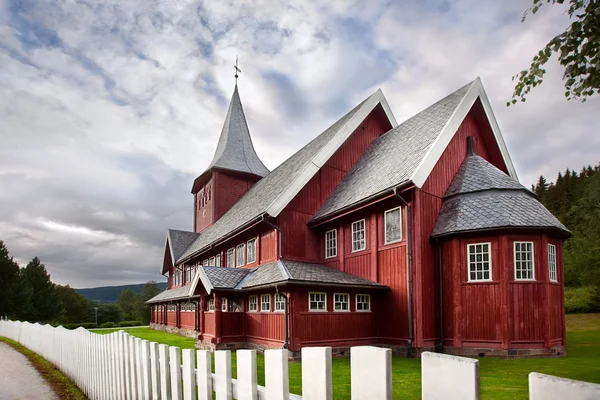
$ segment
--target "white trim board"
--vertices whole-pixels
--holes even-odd
[[[374,92],[355,113],[338,131],[333,137],[313,158],[304,168],[304,169],[269,206],[266,211],[269,216],[276,217],[280,213],[308,182],[333,155],[360,125],[369,114],[380,104],[393,128],[397,127],[397,122],[381,89]]]
[[[459,127],[477,99],[480,99],[491,128],[510,176],[518,182],[518,177],[497,122],[494,115],[480,78],[478,76],[471,84],[467,92],[442,130],[419,165],[413,173],[410,179],[416,187],[421,188],[426,181],[435,166],[457,131]]]

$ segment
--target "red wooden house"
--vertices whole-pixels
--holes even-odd
[[[388,346],[403,354],[435,349],[450,353],[472,355],[559,355],[565,352],[562,245],[570,232],[536,200],[535,195],[519,183],[507,149],[479,78],[398,125],[382,92],[378,90],[270,173],[255,153],[236,85],[212,163],[194,182],[194,232],[168,230],[162,268],[169,281],[168,289],[149,301],[152,305],[152,326],[196,337],[200,348],[286,347],[296,356],[303,346],[331,346],[342,352],[350,346],[368,344]]]

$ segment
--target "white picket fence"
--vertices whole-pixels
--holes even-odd
[[[213,392],[217,400],[229,400],[233,398],[243,400],[286,400],[291,399],[332,400],[332,356],[331,347],[302,348],[302,397],[289,393],[287,350],[265,350],[265,387],[257,385],[256,350],[237,350],[237,379],[232,379],[230,350],[215,351],[215,373],[211,373],[211,351],[184,349],[139,339],[123,331],[100,335],[81,328],[72,331],[59,327],[1,320],[0,335],[16,341],[47,359],[71,379],[91,399],[123,400],[130,399],[206,400],[213,399]],[[422,353],[422,399],[473,400],[479,399],[479,364],[477,360],[434,353]],[[351,400],[375,400],[392,398],[391,350],[377,347],[360,346],[351,348]],[[581,382],[532,373],[530,377],[530,399],[560,399],[564,398],[593,399],[600,398],[600,385]]]

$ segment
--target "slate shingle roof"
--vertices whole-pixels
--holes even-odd
[[[447,197],[454,195],[490,189],[527,189],[514,179],[504,173],[481,157],[476,155],[471,155],[464,160],[454,178],[445,195]]]
[[[160,293],[151,299],[145,303],[151,303],[162,302],[187,298],[189,293],[190,287],[185,285],[184,287],[180,287],[172,289],[168,289]]]
[[[207,171],[213,168],[220,168],[254,174],[263,177],[269,174],[269,170],[265,166],[259,158],[254,149],[249,130],[236,84],[234,91],[228,110],[216,150],[212,160],[207,169]]]
[[[178,260],[189,256],[200,250],[234,230],[250,222],[264,214],[271,203],[282,194],[289,184],[304,171],[304,167],[310,163],[316,155],[354,115],[362,106],[365,100],[284,162],[270,173],[255,184],[219,219],[199,236]]]
[[[571,235],[566,227],[555,217],[537,200],[532,192],[527,189],[479,156],[471,155],[464,160],[447,191],[443,204],[431,236],[436,237],[472,231],[509,228],[536,228],[556,230],[566,235]]]
[[[200,234],[195,232],[183,231],[179,230],[169,229],[168,234],[169,241],[173,252],[172,256],[174,261],[183,255],[185,251],[194,240],[197,239]]]
[[[213,287],[217,289],[234,289],[251,271],[250,269],[238,268],[230,268],[211,266],[202,266]]]
[[[283,261],[284,264],[290,276],[290,281],[331,284],[351,286],[359,286],[384,287],[386,286],[364,278],[340,271],[323,265],[290,261]]]
[[[312,221],[322,219],[358,202],[409,181],[411,177],[439,136],[470,88],[475,81],[466,85],[407,120],[374,141],[360,159],[347,174],[314,216]]]

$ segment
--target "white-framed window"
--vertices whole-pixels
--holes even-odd
[[[220,267],[221,265],[221,253],[220,253],[216,255],[215,260],[215,265]]]
[[[352,252],[363,250],[366,248],[365,233],[365,220],[363,219],[352,223]]]
[[[385,244],[389,244],[401,241],[402,239],[402,220],[401,207],[396,208],[385,211],[384,215],[385,237]]]
[[[334,311],[337,312],[344,311],[348,311],[350,310],[349,305],[349,294],[335,293],[334,294]]]
[[[203,262],[203,266],[208,266],[209,264],[209,260],[207,259],[206,258]]]
[[[327,311],[326,308],[326,293],[320,292],[309,292],[309,311]]]
[[[514,242],[514,252],[515,274],[515,280],[535,280],[534,269],[534,255],[533,242]]]
[[[215,257],[213,256],[211,257],[210,257],[209,261],[209,265],[211,266],[215,266]]]
[[[286,296],[276,292],[274,300],[275,306],[275,311],[277,312],[281,312],[285,311]]]
[[[261,296],[261,312],[270,312],[271,310],[270,305],[271,301],[271,297],[270,294],[264,294],[262,295]]]
[[[194,302],[192,303],[191,304],[191,311],[195,312],[196,310],[196,303]]]
[[[548,257],[549,273],[549,277],[550,281],[557,282],[557,257],[556,246],[553,244],[548,244]]]
[[[356,297],[356,311],[359,312],[367,312],[371,310],[370,307],[370,295],[368,294],[357,294]]]
[[[241,244],[237,246],[236,247],[236,267],[239,267],[244,265],[245,263],[245,259],[244,261],[245,255],[245,244]]]
[[[222,298],[221,303],[221,311],[223,312],[227,312],[228,309],[227,304],[227,298]]]
[[[234,261],[235,263],[235,256],[234,258],[235,252],[234,254],[235,250],[234,248],[231,248],[227,250],[227,263],[226,267],[233,268],[235,267]]]
[[[492,280],[491,243],[476,243],[467,245],[468,269],[468,281],[488,281]]]
[[[251,295],[253,296],[249,296],[249,301],[248,303],[249,307],[249,311],[254,312],[256,312],[258,309],[258,299],[256,295]]]
[[[247,241],[247,263],[254,263],[256,260],[256,238],[254,238]]]
[[[325,258],[329,258],[336,257],[337,255],[337,229],[332,229],[334,230],[330,230],[325,233]]]
[[[214,311],[215,309],[215,303],[214,298],[210,298],[212,299],[209,299],[208,306],[208,311]]]

